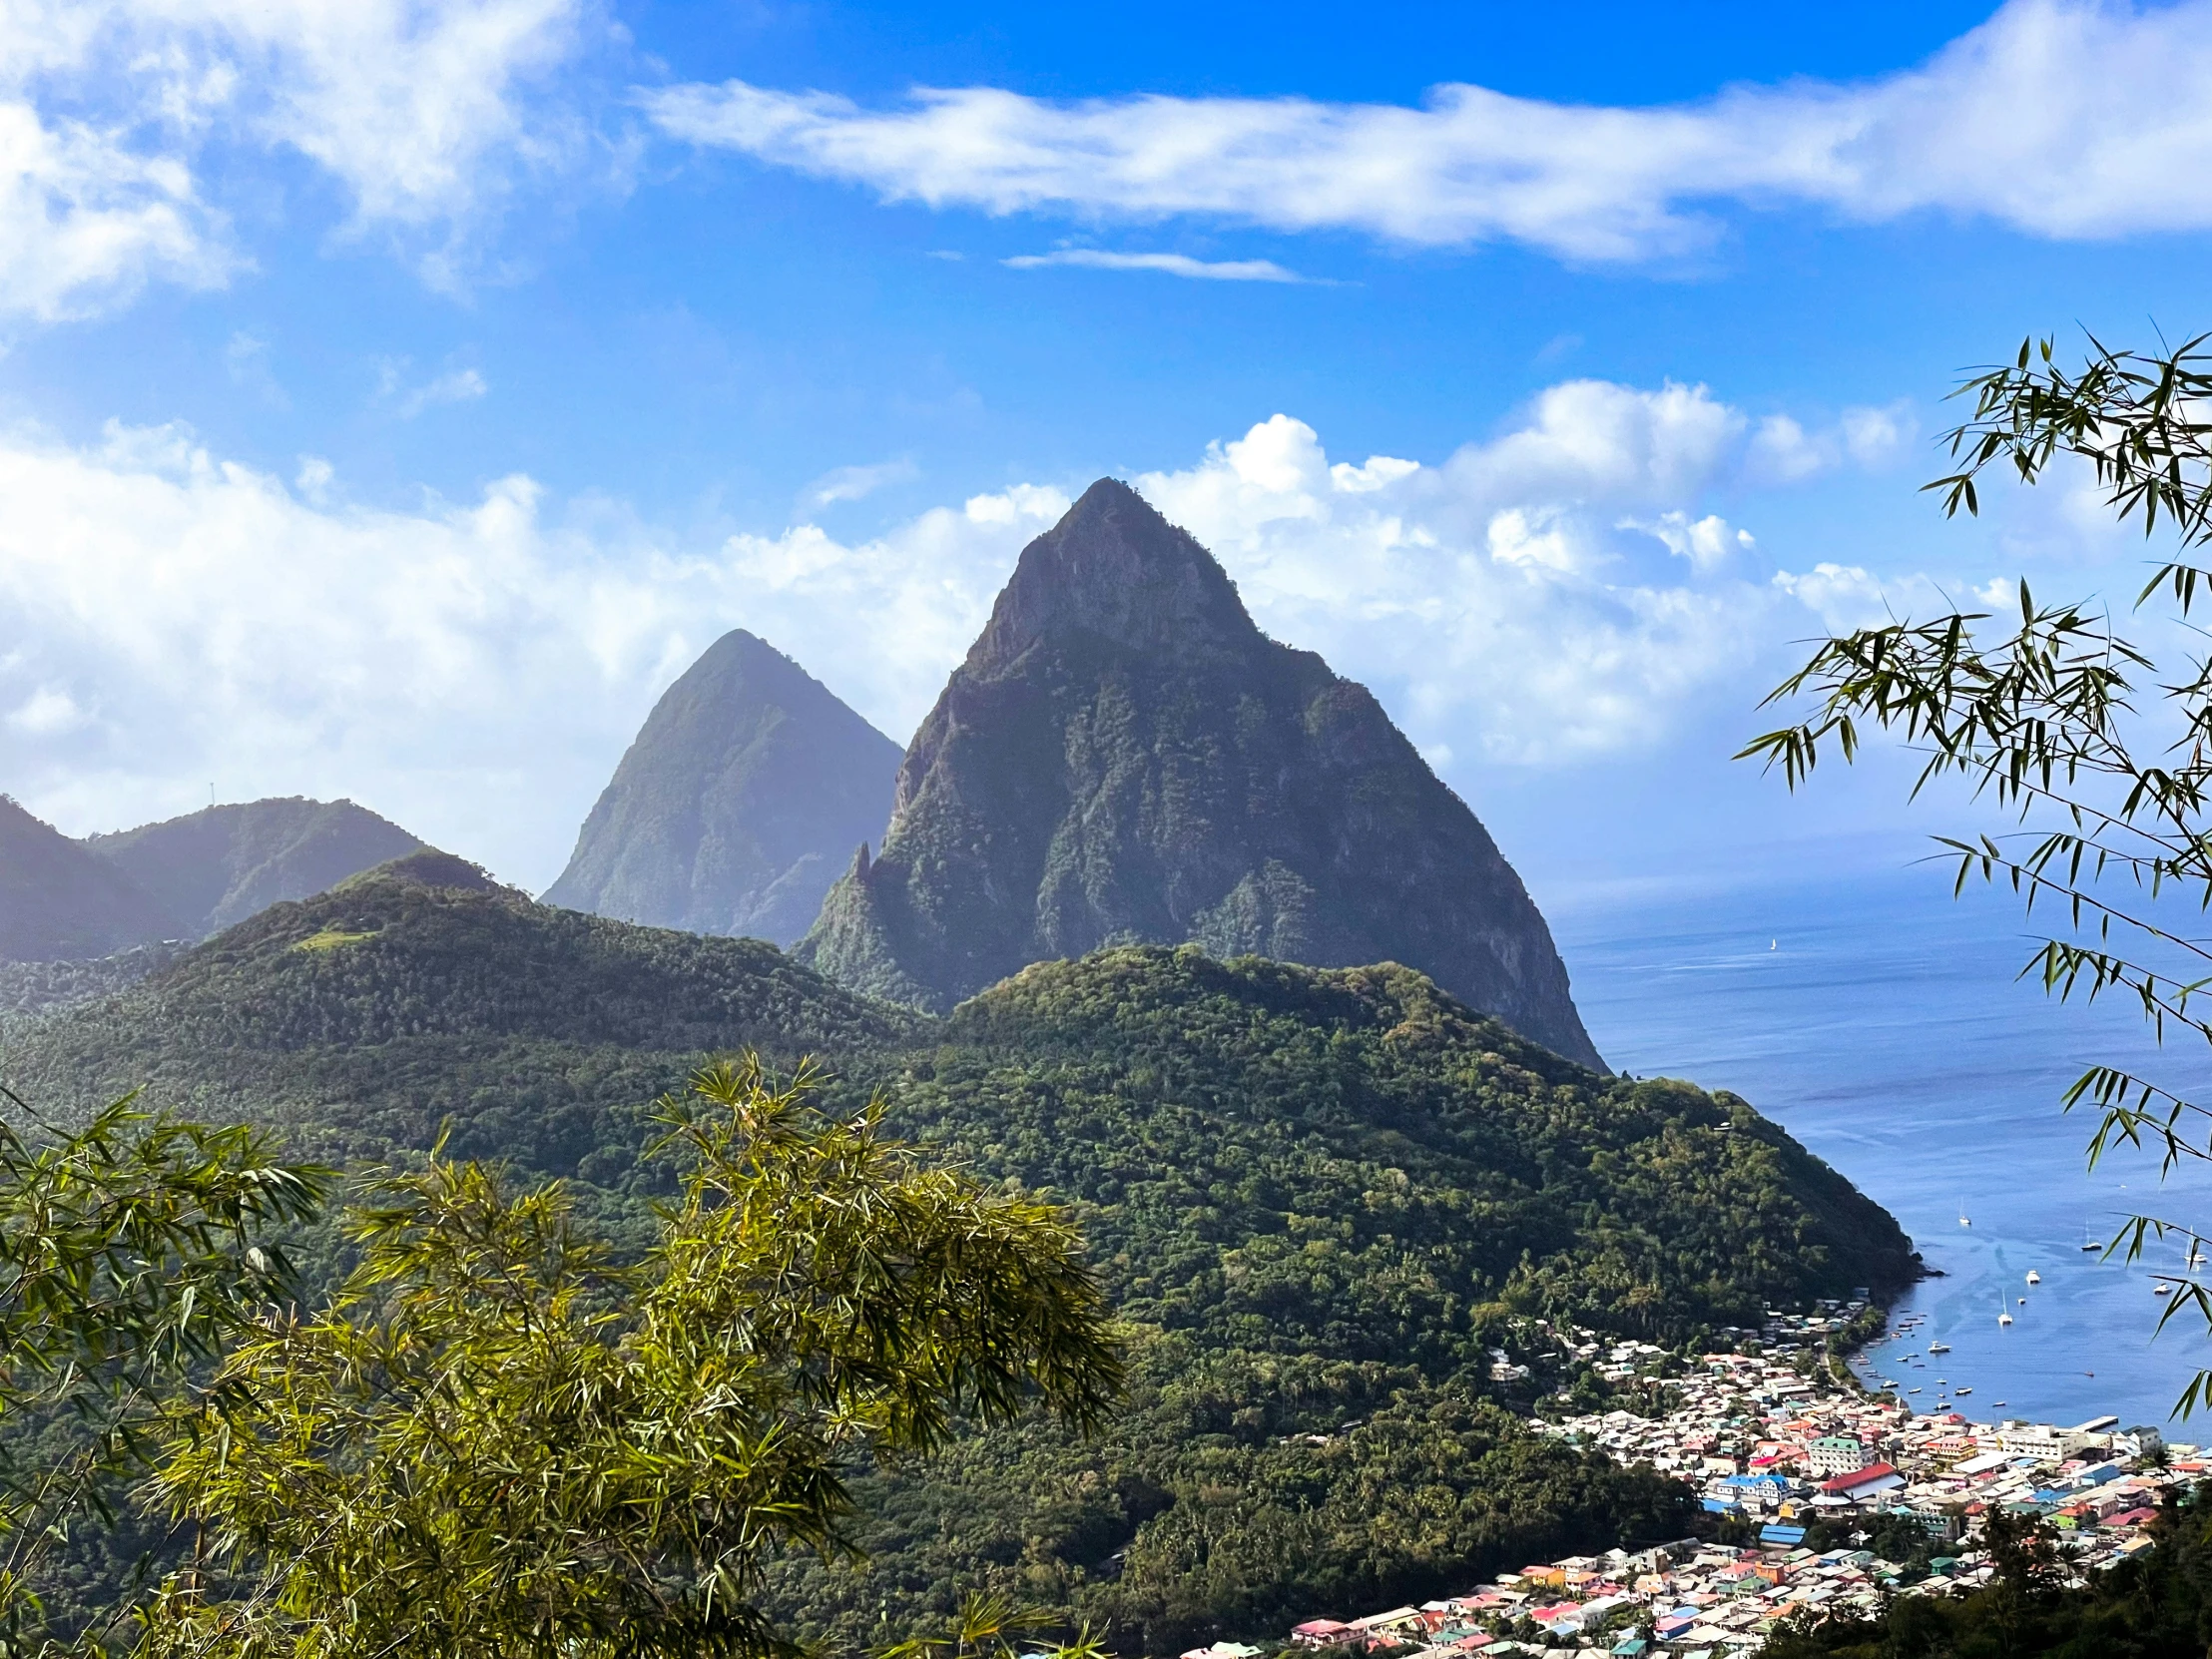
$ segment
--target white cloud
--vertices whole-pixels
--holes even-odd
[[[1722,517],[1710,514],[1693,521],[1687,511],[1675,510],[1663,513],[1655,520],[1622,519],[1619,528],[1641,530],[1655,537],[1674,554],[1688,560],[1700,571],[1711,571],[1725,564],[1734,553],[1750,551],[1756,544],[1750,532],[1734,528]]]
[[[15,731],[36,738],[54,737],[73,731],[85,723],[86,716],[65,690],[42,685],[6,716],[6,724]]]
[[[228,799],[282,792],[353,796],[425,835],[541,886],[557,872],[584,812],[659,691],[716,636],[742,624],[773,640],[901,739],[957,659],[1019,548],[1066,508],[1062,493],[1025,486],[923,514],[878,540],[839,545],[810,525],[698,552],[673,549],[641,530],[550,523],[539,486],[522,475],[495,481],[476,499],[399,513],[347,504],[326,463],[303,459],[297,496],[277,479],[208,453],[187,430],[111,426],[101,444],[75,448],[17,432],[0,436],[0,636],[20,643],[0,665],[0,769],[22,799],[77,832],[188,812],[215,779]],[[62,685],[84,718],[66,744],[53,743]]]
[[[222,283],[243,262],[198,173],[215,149],[291,150],[316,164],[346,196],[355,233],[383,226],[413,235],[432,277],[451,281],[460,244],[518,170],[556,162],[575,141],[562,120],[526,105],[524,88],[576,50],[585,0],[13,0],[0,10],[0,315],[50,320],[89,314],[124,301],[153,279],[204,287]]]
[[[862,499],[880,488],[915,480],[921,475],[911,458],[902,457],[879,463],[852,465],[835,468],[817,479],[803,492],[803,500],[816,507]]]
[[[1065,249],[1046,254],[1010,257],[1000,262],[1009,268],[1022,270],[1067,267],[1123,272],[1151,272],[1195,279],[1300,283],[1307,279],[1269,260],[1253,260],[1209,262],[1178,254],[1121,254],[1089,249]]]
[[[6,52],[0,47],[0,317],[21,316],[50,321],[79,316],[130,298],[150,280],[166,279],[197,288],[219,284],[237,262],[222,245],[219,223],[199,200],[189,171],[177,158],[135,153],[118,133],[82,122],[46,122],[28,101],[7,95]]]
[[[490,387],[474,367],[445,372],[407,390],[398,391],[396,369],[387,367],[383,381],[385,393],[396,395],[395,408],[401,419],[412,419],[430,407],[476,400],[486,395]]]
[[[582,816],[659,691],[719,634],[744,625],[790,652],[887,733],[906,738],[978,631],[1020,548],[1067,509],[1069,484],[1021,484],[925,511],[865,540],[838,540],[812,522],[685,547],[602,507],[565,521],[527,476],[496,480],[475,499],[391,512],[352,503],[326,461],[301,456],[294,485],[212,454],[183,429],[112,427],[89,448],[0,432],[0,637],[17,642],[0,669],[0,771],[28,804],[80,832],[188,811],[214,779],[224,795],[347,794],[514,879],[542,885],[558,871]],[[1428,464],[1389,455],[1334,462],[1311,426],[1280,414],[1172,469],[1138,475],[1137,487],[1220,556],[1264,629],[1375,685],[1416,743],[1456,764],[1573,764],[1658,743],[1716,700],[1743,707],[1778,646],[1881,596],[1874,577],[1833,566],[1777,577],[1747,535],[1712,509],[1753,464],[1751,421],[1703,387],[1573,381],[1543,391],[1505,431]]]
[[[1354,230],[1403,244],[1439,247],[1508,239],[1581,261],[1643,261],[1698,250],[1716,233],[1709,207],[1807,205],[1853,220],[1882,221],[1925,210],[1980,216],[2047,238],[2090,238],[2212,226],[2212,0],[2148,8],[2111,0],[2015,0],[1918,68],[1859,83],[1736,87],[1697,102],[1648,108],[1572,107],[1455,84],[1435,88],[1419,108],[1279,99],[1133,97],[1054,102],[992,88],[918,88],[899,106],[869,110],[837,96],[770,90],[740,82],[677,85],[638,94],[654,122],[669,136],[932,206],[1144,221],[1186,214],[1289,231]]]
[[[1840,420],[1841,435],[1846,450],[1854,462],[1869,469],[1878,469],[1900,458],[1918,429],[1908,402],[1902,400],[1882,408],[1860,407],[1845,409]]]
[[[1751,441],[1751,477],[1758,482],[1794,484],[1849,463],[1867,470],[1880,470],[1900,458],[1918,429],[1909,401],[1901,400],[1881,408],[1857,406],[1844,409],[1833,427],[1811,431],[1789,414],[1770,415],[1759,421]]]

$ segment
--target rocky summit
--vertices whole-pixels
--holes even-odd
[[[709,934],[761,937],[786,946],[804,935],[855,845],[879,834],[889,815],[900,750],[791,659],[741,629],[723,636],[662,696],[587,819],[568,866],[544,896],[547,902],[624,920]]]
[[[1393,961],[1420,969],[1456,996],[1569,1059],[1600,1067],[1543,918],[1475,816],[1435,775],[1364,687],[1337,676],[1319,656],[1265,638],[1211,554],[1118,480],[1102,479],[1022,554],[985,627],[906,751],[880,855],[859,854],[830,893],[799,954],[849,986],[939,1011],[1031,963],[1130,942],[1197,943],[1220,957],[1251,953],[1327,967]]]

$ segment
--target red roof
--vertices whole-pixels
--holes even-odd
[[[1893,1478],[1902,1479],[1900,1472],[1890,1462],[1877,1463],[1853,1472],[1836,1476],[1821,1483],[1820,1489],[1825,1492],[1837,1494],[1847,1493],[1862,1486]]]

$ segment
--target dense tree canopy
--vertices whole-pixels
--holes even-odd
[[[515,893],[367,879],[310,901],[276,906],[122,995],[50,1016],[13,1049],[19,1071],[58,1091],[131,1075],[202,1112],[276,1123],[328,1159],[413,1162],[445,1126],[450,1158],[504,1156],[518,1177],[562,1177],[573,1225],[634,1263],[660,1239],[656,1209],[682,1198],[641,1103],[678,1084],[709,1050],[756,1046],[787,1068],[811,1050],[834,1066],[818,1098],[842,1120],[880,1093],[892,1124],[937,1165],[1062,1206],[1083,1231],[1101,1288],[1129,1326],[1130,1394],[1093,1439],[1034,1419],[962,1430],[931,1456],[842,1461],[865,1565],[792,1549],[764,1561],[761,1606],[788,1630],[856,1652],[943,1625],[970,1590],[1090,1626],[1123,1654],[1177,1652],[1205,1638],[1277,1638],[1292,1616],[1452,1589],[1533,1556],[1681,1533],[1680,1487],[1532,1437],[1519,1418],[1562,1375],[1494,1382],[1488,1348],[1519,1346],[1531,1320],[1563,1317],[1673,1345],[1779,1305],[1902,1286],[1918,1266],[1895,1222],[1743,1101],[1677,1083],[1604,1076],[1526,1043],[1403,967],[1326,970],[1151,946],[1035,966],[939,1021],[881,1008],[749,941],[702,939],[546,909]],[[1299,1570],[1244,1583],[1229,1563],[1266,1561],[1296,1545]],[[343,1241],[323,1238],[314,1258],[343,1269]]]
[[[0,1645],[31,1647],[43,1639],[44,1610],[34,1588],[53,1545],[108,1508],[117,1480],[137,1467],[174,1391],[192,1368],[212,1362],[290,1281],[289,1267],[272,1232],[311,1217],[322,1199],[329,1171],[278,1160],[266,1136],[244,1128],[213,1129],[140,1113],[129,1098],[110,1104],[74,1133],[51,1128],[19,1096],[5,1095],[12,1114],[0,1118]]]
[[[878,1110],[838,1122],[814,1116],[799,1085],[771,1089],[756,1067],[715,1066],[695,1077],[690,1102],[672,1103],[672,1145],[686,1159],[679,1192],[643,1261],[627,1265],[579,1226],[557,1184],[515,1192],[485,1167],[433,1157],[422,1171],[384,1178],[350,1214],[362,1261],[326,1312],[278,1319],[231,1353],[202,1397],[178,1410],[156,1486],[178,1515],[203,1529],[225,1593],[207,1594],[196,1572],[174,1577],[148,1618],[155,1653],[436,1656],[769,1653],[785,1645],[760,1602],[765,1567],[779,1552],[843,1548],[852,1506],[843,1471],[852,1454],[918,1455],[942,1446],[959,1422],[1006,1423],[1035,1400],[1079,1430],[1096,1425],[1119,1390],[1123,1365],[1073,1227],[1050,1208],[920,1163],[884,1134]]]

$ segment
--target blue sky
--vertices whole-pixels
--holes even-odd
[[[2212,197],[2212,5],[1509,6],[987,8],[623,4],[26,0],[0,62],[0,786],[76,833],[272,792],[352,796],[515,880],[542,887],[651,699],[724,628],[754,627],[902,741],[965,644],[1022,542],[1098,473],[1126,475],[1221,553],[1265,626],[1371,684],[1549,899],[1837,854],[1894,860],[1910,821],[1883,789],[1825,787],[1796,804],[1727,760],[1797,639],[2028,574],[2048,590],[2130,593],[2142,555],[2067,481],[1951,526],[1921,495],[1955,374],[2035,331],[2201,329]]]

